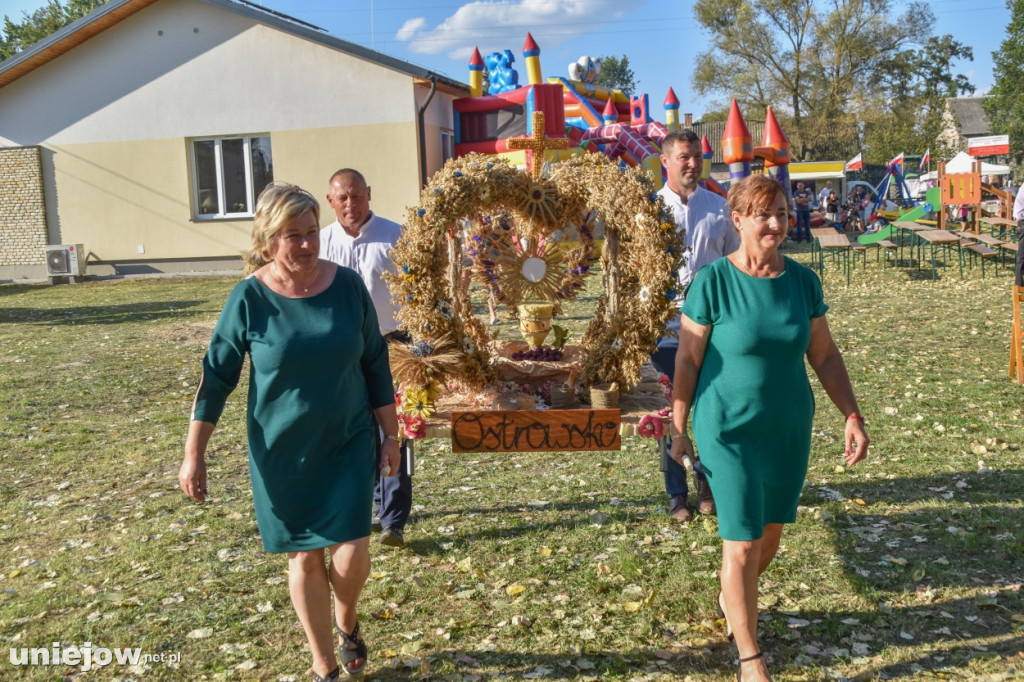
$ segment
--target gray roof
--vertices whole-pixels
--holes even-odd
[[[260,23],[408,75],[414,79],[435,80],[440,86],[469,94],[468,85],[425,68],[332,36],[322,29],[282,13],[260,7],[243,0],[201,0],[207,3],[244,16]],[[63,27],[30,47],[0,63],[0,87],[44,63],[124,18],[134,11],[131,6],[136,5],[140,8],[153,4],[154,0],[111,0],[76,21]]]
[[[983,97],[971,97],[967,98],[951,98],[947,100],[953,115],[960,129],[960,134],[966,137],[988,135],[991,131],[990,123],[982,107]]]

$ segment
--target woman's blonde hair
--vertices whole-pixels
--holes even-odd
[[[781,184],[773,177],[761,174],[753,174],[731,185],[728,194],[728,200],[730,211],[735,212],[742,216],[749,216],[771,206],[777,196],[787,196],[785,191]]]
[[[282,182],[273,182],[264,189],[257,199],[252,236],[252,248],[244,255],[246,276],[271,261],[271,247],[275,238],[285,222],[298,217],[311,210],[319,227],[319,203],[309,192],[295,185]]]

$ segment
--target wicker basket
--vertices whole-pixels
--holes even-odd
[[[569,384],[556,384],[551,386],[550,390],[551,402],[551,407],[555,409],[568,409],[576,405],[575,394],[575,387]]]
[[[592,386],[590,390],[591,404],[594,409],[614,409],[618,407],[619,403],[619,391],[617,383],[613,384],[600,384]]]

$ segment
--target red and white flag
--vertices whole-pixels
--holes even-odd
[[[844,169],[846,172],[858,170],[861,170],[863,166],[862,158],[862,154],[858,153],[855,157],[846,163]]]
[[[930,147],[922,158],[919,166],[919,170],[925,170],[930,162]]]
[[[894,165],[899,165],[902,167],[904,163],[904,154],[902,151],[900,154],[890,161],[887,165],[888,168],[890,168]]]

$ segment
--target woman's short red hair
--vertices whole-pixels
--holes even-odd
[[[748,216],[762,211],[770,207],[779,195],[786,197],[785,191],[779,182],[774,178],[767,175],[753,174],[731,185],[728,194],[728,200],[730,211],[735,212],[742,216]]]

